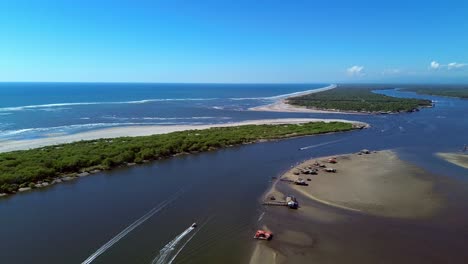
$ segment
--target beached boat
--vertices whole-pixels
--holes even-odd
[[[271,240],[273,236],[274,235],[270,232],[262,230],[257,230],[257,231],[254,236],[255,239],[264,240]]]

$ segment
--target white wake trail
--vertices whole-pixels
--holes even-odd
[[[167,244],[160,250],[160,254],[152,261],[152,264],[162,264],[166,263],[166,260],[171,252],[173,251],[178,243],[195,228],[193,227],[189,227]]]
[[[165,208],[168,204],[174,200],[180,195],[180,190],[171,198],[161,203],[152,209],[150,211],[134,222],[101,247],[95,252],[82,262],[82,264],[89,264],[120,240],[155,214]]]
[[[317,147],[326,145],[336,143],[342,141],[344,141],[344,139],[340,139],[340,140],[331,141],[318,144],[304,147],[302,147],[298,150],[304,150]]]
[[[199,231],[203,226],[201,226],[195,231],[196,232],[191,235],[193,236],[190,236],[187,240],[179,249],[170,260],[168,263],[169,264],[171,264],[176,258],[185,247]]]
[[[160,254],[150,263],[153,264],[165,264],[163,263],[171,264],[185,247],[196,235],[213,217],[214,216],[210,216],[204,223],[200,225],[197,229],[185,242],[177,251],[168,262],[164,262],[169,255],[175,248],[180,241],[194,229],[196,229],[194,227],[190,227],[183,232],[170,242],[161,250],[160,249]]]

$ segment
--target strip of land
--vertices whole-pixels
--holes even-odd
[[[345,259],[331,249],[339,246],[330,244],[335,238],[326,236],[333,230],[322,230],[317,227],[317,223],[328,223],[344,221],[350,214],[363,215],[371,215],[377,217],[407,219],[427,219],[439,212],[442,207],[443,199],[435,190],[431,175],[419,168],[400,160],[393,151],[379,151],[366,154],[360,153],[310,159],[294,167],[281,176],[266,193],[263,199],[267,202],[284,200],[286,195],[293,195],[298,199],[299,207],[297,211],[276,206],[268,207],[261,224],[268,227],[275,234],[273,243],[263,243],[255,248],[252,257],[256,263],[299,263],[318,262],[342,263]],[[344,255],[356,253],[353,248],[356,245],[348,244],[349,249],[340,249]],[[294,183],[300,178],[305,181],[306,185],[298,185]],[[317,175],[307,174],[317,168]],[[325,172],[327,168],[336,170],[336,172]],[[334,157],[337,163],[330,162]],[[261,261],[264,255],[267,261]],[[282,260],[273,262],[273,259]]]
[[[86,140],[92,140],[104,138],[133,137],[172,133],[173,132],[192,130],[200,130],[212,128],[233,127],[247,125],[269,125],[292,124],[299,124],[313,122],[338,122],[349,123],[356,127],[366,127],[369,125],[362,122],[339,119],[327,119],[305,118],[286,118],[284,119],[269,119],[253,120],[220,124],[198,125],[165,125],[143,126],[131,126],[111,128],[96,130],[68,135],[56,136],[44,138],[28,140],[6,141],[0,142],[0,153],[5,152],[38,148],[48,146],[69,143]]]
[[[382,114],[408,112],[418,111],[420,107],[428,107],[432,106],[432,102],[428,100],[401,98],[397,98],[374,93],[371,91],[384,88],[380,87],[376,88],[365,86],[359,86],[341,85],[319,91],[314,91],[304,94],[287,98],[268,105],[251,108],[250,110],[257,111],[290,112],[317,113],[329,113],[354,114],[358,113],[371,114]]]
[[[459,98],[468,99],[468,86],[466,85],[453,85],[433,86],[429,86],[425,85],[427,86],[421,86],[405,87],[404,86],[403,91],[410,91],[415,92],[419,94],[422,94],[438,96],[451,97]]]
[[[466,168],[468,169],[468,156],[467,154],[457,153],[437,153],[437,156],[451,163],[461,167]]]
[[[309,109],[304,107],[296,106],[291,105],[286,102],[288,98],[322,92],[330,90],[337,88],[337,85],[333,84],[326,87],[308,91],[298,93],[293,96],[282,98],[271,104],[253,107],[248,110],[254,111],[275,112],[280,112],[313,113],[329,113],[334,111],[319,110],[315,109]]]
[[[86,176],[91,173],[116,167],[172,157],[176,155],[208,151],[236,145],[254,143],[260,141],[271,140],[326,133],[347,131],[364,128],[367,124],[359,122],[349,121],[310,119],[271,119],[216,125],[192,126],[169,126],[135,127],[107,129],[79,134],[48,139],[28,142],[23,147],[38,147],[44,144],[51,145],[44,147],[10,152],[0,153],[0,193],[13,193],[19,191],[48,186],[58,181],[74,179],[78,176]],[[57,145],[59,142],[71,142],[71,143]]]

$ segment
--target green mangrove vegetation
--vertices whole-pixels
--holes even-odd
[[[382,112],[406,112],[415,111],[420,107],[431,106],[431,100],[410,99],[404,98],[397,98],[379,94],[373,93],[372,90],[384,89],[380,87],[378,88],[370,86],[339,86],[336,88],[331,90],[290,98],[286,102],[293,105],[308,107],[307,108],[323,110],[345,111],[373,113]]]
[[[20,188],[33,188],[44,183],[49,184],[61,179],[69,179],[75,177],[79,173],[87,172],[95,170],[104,170],[133,163],[141,163],[153,160],[168,158],[177,154],[201,152],[231,146],[256,142],[262,140],[270,140],[332,132],[347,131],[357,128],[354,124],[339,122],[313,122],[302,124],[272,125],[246,125],[234,127],[226,127],[201,130],[194,130],[147,136],[92,140],[19,151],[0,153],[0,193],[14,193]]]
[[[419,94],[422,94],[439,96],[456,97],[461,98],[468,99],[468,86],[463,86],[459,85],[455,86],[445,85],[447,86],[428,86],[418,87],[420,86],[405,88],[403,90],[415,92]]]

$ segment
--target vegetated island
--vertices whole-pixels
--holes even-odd
[[[295,166],[278,178],[264,195],[263,200],[267,208],[259,224],[261,228],[270,231],[274,234],[273,242],[256,244],[250,263],[300,263],[319,262],[344,263],[357,252],[362,252],[362,247],[343,225],[343,219],[350,218],[349,214],[387,218],[416,220],[429,218],[440,211],[444,202],[443,195],[436,192],[432,176],[422,169],[401,160],[394,152],[386,150],[377,152],[364,150],[359,153],[309,159]],[[285,196],[296,197],[299,207],[296,211],[283,206],[269,206],[285,200]],[[376,236],[372,228],[367,233],[364,231],[358,235],[364,240]],[[384,239],[377,239],[371,243],[377,243],[379,247],[386,247]],[[366,254],[362,257],[370,257],[365,263],[374,263],[372,254]]]
[[[468,99],[468,86],[464,85],[442,85],[440,86],[423,86],[405,87],[401,90],[406,91],[410,91],[415,92],[419,94],[433,95],[437,96],[454,97],[459,98]]]
[[[363,128],[368,124],[353,121],[337,122],[311,122],[315,119],[295,119],[285,120],[281,125],[281,120],[274,120],[274,124],[215,127],[200,130],[195,128],[188,130],[148,136],[130,137],[125,137],[90,140],[26,150],[0,153],[0,192],[2,196],[20,191],[26,191],[32,188],[39,188],[85,176],[90,174],[120,166],[129,166],[150,161],[168,158],[176,155],[208,151],[226,147],[263,141],[326,133],[346,131]]]
[[[429,100],[399,98],[378,94],[373,92],[374,90],[389,89],[389,87],[378,85],[379,86],[363,85],[338,85],[336,88],[318,92],[288,98],[277,102],[270,105],[252,108],[251,110],[262,111],[295,112],[354,113],[381,114],[393,113],[412,112],[417,111],[422,107],[431,107],[433,103]]]

